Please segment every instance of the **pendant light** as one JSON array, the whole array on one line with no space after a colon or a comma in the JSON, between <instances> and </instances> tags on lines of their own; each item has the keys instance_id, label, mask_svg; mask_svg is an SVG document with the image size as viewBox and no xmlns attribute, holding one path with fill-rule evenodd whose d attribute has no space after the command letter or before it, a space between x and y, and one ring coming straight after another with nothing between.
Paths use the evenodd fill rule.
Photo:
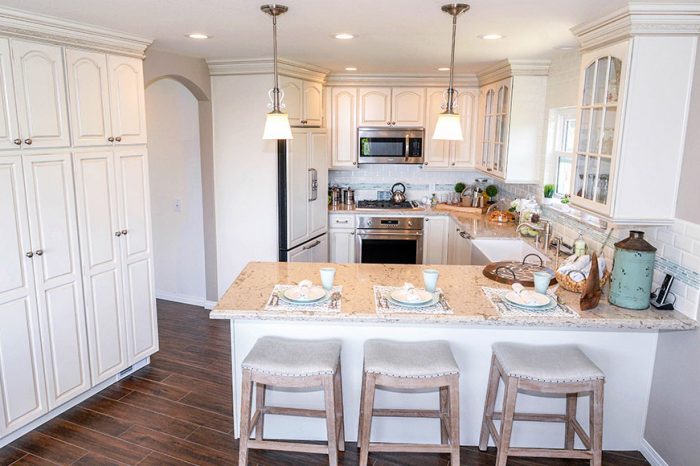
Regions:
<instances>
[{"instance_id":1,"label":"pendant light","mask_svg":"<svg viewBox=\"0 0 700 466\"><path fill-rule=\"evenodd\" d=\"M452 16L452 41L449 86L445 94L444 112L439 115L432 139L440 140L463 140L461 124L459 115L455 110L458 93L454 88L453 84L454 80L454 63L456 30L457 16L471 8L468 4L455 3L442 6L442 10Z\"/></svg>"},{"instance_id":2,"label":"pendant light","mask_svg":"<svg viewBox=\"0 0 700 466\"><path fill-rule=\"evenodd\" d=\"M267 105L271 110L267 115L263 137L264 140L272 140L293 139L289 122L288 115L282 111L284 105L282 102L284 96L283 92L279 90L278 75L277 50L277 16L278 16L288 11L288 7L282 5L272 4L260 6L262 11L272 16L273 22L273 45L274 63L273 67L274 79L274 86L268 93L271 103Z\"/></svg>"}]
</instances>

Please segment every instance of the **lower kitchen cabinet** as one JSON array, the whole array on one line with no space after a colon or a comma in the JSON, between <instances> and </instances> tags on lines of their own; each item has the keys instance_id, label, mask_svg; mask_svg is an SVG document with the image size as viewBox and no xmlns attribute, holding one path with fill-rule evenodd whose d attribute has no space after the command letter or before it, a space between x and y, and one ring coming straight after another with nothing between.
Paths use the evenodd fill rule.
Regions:
<instances>
[{"instance_id":1,"label":"lower kitchen cabinet","mask_svg":"<svg viewBox=\"0 0 700 466\"><path fill-rule=\"evenodd\" d=\"M329 229L329 261L333 263L355 263L355 229Z\"/></svg>"},{"instance_id":2,"label":"lower kitchen cabinet","mask_svg":"<svg viewBox=\"0 0 700 466\"><path fill-rule=\"evenodd\" d=\"M449 223L448 244L447 264L452 265L471 265L471 235L466 231L455 221L451 220Z\"/></svg>"},{"instance_id":3,"label":"lower kitchen cabinet","mask_svg":"<svg viewBox=\"0 0 700 466\"><path fill-rule=\"evenodd\" d=\"M302 246L296 248L289 252L288 257L288 262L310 262L323 263L328 262L328 235L324 234Z\"/></svg>"},{"instance_id":4,"label":"lower kitchen cabinet","mask_svg":"<svg viewBox=\"0 0 700 466\"><path fill-rule=\"evenodd\" d=\"M448 231L450 218L446 216L438 217L426 217L424 221L423 254L423 264L447 264L448 255Z\"/></svg>"}]
</instances>

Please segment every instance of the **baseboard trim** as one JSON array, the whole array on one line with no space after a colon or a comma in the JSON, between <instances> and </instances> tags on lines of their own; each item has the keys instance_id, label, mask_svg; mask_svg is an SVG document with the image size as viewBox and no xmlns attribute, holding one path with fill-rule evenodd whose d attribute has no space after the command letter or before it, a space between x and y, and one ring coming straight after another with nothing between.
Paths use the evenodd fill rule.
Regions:
<instances>
[{"instance_id":1,"label":"baseboard trim","mask_svg":"<svg viewBox=\"0 0 700 466\"><path fill-rule=\"evenodd\" d=\"M197 306L205 307L208 302L204 298L182 294L156 290L155 294L157 299L159 299Z\"/></svg>"},{"instance_id":2,"label":"baseboard trim","mask_svg":"<svg viewBox=\"0 0 700 466\"><path fill-rule=\"evenodd\" d=\"M661 456L651 445L646 439L643 438L640 451L642 454L652 466L670 466Z\"/></svg>"}]
</instances>

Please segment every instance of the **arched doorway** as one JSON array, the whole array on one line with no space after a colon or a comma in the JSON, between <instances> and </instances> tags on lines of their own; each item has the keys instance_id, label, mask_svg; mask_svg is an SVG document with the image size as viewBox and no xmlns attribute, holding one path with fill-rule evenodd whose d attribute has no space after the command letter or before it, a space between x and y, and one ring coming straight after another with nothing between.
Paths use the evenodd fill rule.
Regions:
<instances>
[{"instance_id":1,"label":"arched doorway","mask_svg":"<svg viewBox=\"0 0 700 466\"><path fill-rule=\"evenodd\" d=\"M186 79L175 76L166 76L149 84L146 89L149 162L156 293L157 298L193 304L202 305L206 300L205 250L199 115L199 102L203 97L202 91Z\"/></svg>"}]
</instances>

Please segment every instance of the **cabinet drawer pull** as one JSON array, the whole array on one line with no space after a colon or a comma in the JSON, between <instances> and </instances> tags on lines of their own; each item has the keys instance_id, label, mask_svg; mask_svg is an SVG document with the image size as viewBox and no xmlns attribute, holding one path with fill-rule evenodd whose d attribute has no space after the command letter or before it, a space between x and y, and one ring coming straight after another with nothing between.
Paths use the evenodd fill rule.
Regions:
<instances>
[{"instance_id":1,"label":"cabinet drawer pull","mask_svg":"<svg viewBox=\"0 0 700 466\"><path fill-rule=\"evenodd\" d=\"M471 235L468 233L464 231L462 231L461 233L460 231L460 236L465 239L472 239Z\"/></svg>"},{"instance_id":2,"label":"cabinet drawer pull","mask_svg":"<svg viewBox=\"0 0 700 466\"><path fill-rule=\"evenodd\" d=\"M342 224L346 224L350 222L347 220L336 220L335 223Z\"/></svg>"},{"instance_id":3,"label":"cabinet drawer pull","mask_svg":"<svg viewBox=\"0 0 700 466\"><path fill-rule=\"evenodd\" d=\"M122 235L121 231L116 231L115 234L116 237L120 237Z\"/></svg>"},{"instance_id":4,"label":"cabinet drawer pull","mask_svg":"<svg viewBox=\"0 0 700 466\"><path fill-rule=\"evenodd\" d=\"M22 141L21 139L17 138L18 139L14 139L13 142L16 145L21 145Z\"/></svg>"},{"instance_id":5,"label":"cabinet drawer pull","mask_svg":"<svg viewBox=\"0 0 700 466\"><path fill-rule=\"evenodd\" d=\"M121 136L117 136L115 139L116 142L121 142L122 140Z\"/></svg>"},{"instance_id":6,"label":"cabinet drawer pull","mask_svg":"<svg viewBox=\"0 0 700 466\"><path fill-rule=\"evenodd\" d=\"M33 139L28 138L24 140L24 143L28 145L31 145L33 141L31 140Z\"/></svg>"},{"instance_id":7,"label":"cabinet drawer pull","mask_svg":"<svg viewBox=\"0 0 700 466\"><path fill-rule=\"evenodd\" d=\"M126 235L128 234L128 230L127 229L123 229L122 231L121 229L121 233L122 235Z\"/></svg>"},{"instance_id":8,"label":"cabinet drawer pull","mask_svg":"<svg viewBox=\"0 0 700 466\"><path fill-rule=\"evenodd\" d=\"M30 251L25 254L27 258L32 258L34 255L35 254L31 251Z\"/></svg>"},{"instance_id":9,"label":"cabinet drawer pull","mask_svg":"<svg viewBox=\"0 0 700 466\"><path fill-rule=\"evenodd\" d=\"M305 250L308 250L313 248L319 245L320 244L320 240L319 242L318 240L313 243L307 246L305 246L301 249Z\"/></svg>"},{"instance_id":10,"label":"cabinet drawer pull","mask_svg":"<svg viewBox=\"0 0 700 466\"><path fill-rule=\"evenodd\" d=\"M35 255L40 256L44 255L43 254L43 250L39 249L40 250L35 251Z\"/></svg>"},{"instance_id":11,"label":"cabinet drawer pull","mask_svg":"<svg viewBox=\"0 0 700 466\"><path fill-rule=\"evenodd\" d=\"M114 142L115 138L110 136L109 138L108 136L108 142Z\"/></svg>"}]
</instances>

